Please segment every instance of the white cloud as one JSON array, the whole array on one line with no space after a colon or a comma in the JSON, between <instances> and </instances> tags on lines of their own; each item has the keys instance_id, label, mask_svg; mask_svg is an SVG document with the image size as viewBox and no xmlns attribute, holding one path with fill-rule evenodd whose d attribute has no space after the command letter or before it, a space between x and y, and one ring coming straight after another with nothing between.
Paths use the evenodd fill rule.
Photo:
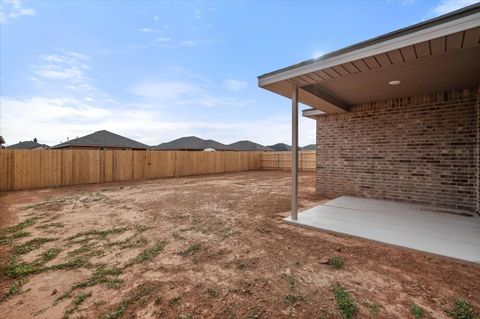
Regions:
<instances>
[{"instance_id":1,"label":"white cloud","mask_svg":"<svg viewBox=\"0 0 480 319\"><path fill-rule=\"evenodd\" d=\"M153 17L154 22L155 21L159 21L161 18L157 15Z\"/></svg>"},{"instance_id":2,"label":"white cloud","mask_svg":"<svg viewBox=\"0 0 480 319\"><path fill-rule=\"evenodd\" d=\"M228 79L224 81L224 84L223 84L226 89L230 91L236 92L240 91L244 89L248 86L248 83L244 81L241 81L232 79Z\"/></svg>"},{"instance_id":3,"label":"white cloud","mask_svg":"<svg viewBox=\"0 0 480 319\"><path fill-rule=\"evenodd\" d=\"M445 14L470 5L474 4L478 2L478 0L442 0L436 7L432 9L433 14L437 16Z\"/></svg>"},{"instance_id":4,"label":"white cloud","mask_svg":"<svg viewBox=\"0 0 480 319\"><path fill-rule=\"evenodd\" d=\"M263 119L238 121L200 121L180 119L173 119L167 120L165 115L157 109L146 108L139 104L124 105L121 109L99 107L74 99L65 98L53 99L38 97L19 99L3 97L1 101L3 110L3 128L2 133L6 139L8 145L36 137L42 143L53 145L65 141L67 137L73 138L104 129L129 137L150 145L154 145L183 136L194 135L204 138L212 138L224 143L230 143L240 140L249 139L266 145L281 142L290 143L290 113L279 113ZM315 135L315 121L308 119L300 118L300 145L314 143Z\"/></svg>"},{"instance_id":5,"label":"white cloud","mask_svg":"<svg viewBox=\"0 0 480 319\"><path fill-rule=\"evenodd\" d=\"M203 16L201 10L196 10L194 13L194 17L197 19L201 19Z\"/></svg>"},{"instance_id":6,"label":"white cloud","mask_svg":"<svg viewBox=\"0 0 480 319\"><path fill-rule=\"evenodd\" d=\"M202 81L155 81L144 81L129 89L128 92L136 95L146 101L159 107L171 107L172 105L185 106L225 107L240 107L252 103L252 100L239 99L226 96L222 96L214 93L215 89L210 83Z\"/></svg>"},{"instance_id":7,"label":"white cloud","mask_svg":"<svg viewBox=\"0 0 480 319\"><path fill-rule=\"evenodd\" d=\"M35 74L34 81L38 82L40 77L43 81L56 82L57 87L60 86L67 89L77 91L82 90L93 91L96 89L91 85L92 80L88 77L87 73L90 69L89 58L82 54L70 51L65 51L61 54L44 54L39 57L40 63L31 67Z\"/></svg>"},{"instance_id":8,"label":"white cloud","mask_svg":"<svg viewBox=\"0 0 480 319\"><path fill-rule=\"evenodd\" d=\"M28 8L23 6L23 2L19 0L5 0L1 2L5 5L4 7L0 7L0 23L6 22L8 18L12 18L13 19L17 18L21 16L34 16L36 15L36 11L32 8Z\"/></svg>"},{"instance_id":9,"label":"white cloud","mask_svg":"<svg viewBox=\"0 0 480 319\"><path fill-rule=\"evenodd\" d=\"M145 33L149 33L153 32L153 29L149 28L141 28L140 31Z\"/></svg>"},{"instance_id":10,"label":"white cloud","mask_svg":"<svg viewBox=\"0 0 480 319\"><path fill-rule=\"evenodd\" d=\"M195 39L191 39L179 41L175 41L173 38L169 37L158 37L153 40L151 44L146 47L176 48L191 47L192 47L200 45L205 43L205 41L203 41Z\"/></svg>"},{"instance_id":11,"label":"white cloud","mask_svg":"<svg viewBox=\"0 0 480 319\"><path fill-rule=\"evenodd\" d=\"M201 86L197 84L184 81L155 81L153 82L144 82L137 85L130 89L129 91L134 94L142 97L147 99L159 101L177 101L182 98L189 97L196 95L204 95L204 90Z\"/></svg>"}]
</instances>

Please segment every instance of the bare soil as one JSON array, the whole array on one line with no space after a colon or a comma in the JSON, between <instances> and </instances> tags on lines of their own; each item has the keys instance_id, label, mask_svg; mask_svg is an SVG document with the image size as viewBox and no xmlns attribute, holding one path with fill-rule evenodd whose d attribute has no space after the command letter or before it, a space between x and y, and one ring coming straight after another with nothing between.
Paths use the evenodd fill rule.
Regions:
<instances>
[{"instance_id":1,"label":"bare soil","mask_svg":"<svg viewBox=\"0 0 480 319\"><path fill-rule=\"evenodd\" d=\"M331 289L337 285L344 287L350 294L357 307L356 318L412 318L410 307L413 303L424 309L426 318L448 318L454 299L466 299L478 312L480 307L480 267L358 239L290 226L282 223L290 208L290 178L288 172L254 172L189 177L0 193L0 255L2 267L0 278L0 316L4 318L285 318L342 318ZM327 200L315 194L313 173L301 173L300 178L300 207L307 208ZM333 257L340 257L344 263L343 268L335 269L327 262Z\"/></svg>"}]
</instances>

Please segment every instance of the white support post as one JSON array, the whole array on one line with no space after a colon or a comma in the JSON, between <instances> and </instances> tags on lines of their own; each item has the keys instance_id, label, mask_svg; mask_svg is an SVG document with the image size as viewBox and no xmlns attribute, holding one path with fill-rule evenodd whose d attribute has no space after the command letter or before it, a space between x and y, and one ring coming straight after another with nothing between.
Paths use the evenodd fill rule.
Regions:
<instances>
[{"instance_id":1,"label":"white support post","mask_svg":"<svg viewBox=\"0 0 480 319\"><path fill-rule=\"evenodd\" d=\"M298 88L294 87L292 95L292 148L291 153L292 157L291 162L291 179L292 177L291 186L291 220L298 220Z\"/></svg>"}]
</instances>

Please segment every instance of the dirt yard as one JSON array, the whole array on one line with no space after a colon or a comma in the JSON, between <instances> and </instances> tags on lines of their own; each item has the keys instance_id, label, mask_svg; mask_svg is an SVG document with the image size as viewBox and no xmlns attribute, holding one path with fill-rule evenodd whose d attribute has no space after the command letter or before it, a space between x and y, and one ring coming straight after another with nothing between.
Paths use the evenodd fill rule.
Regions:
<instances>
[{"instance_id":1,"label":"dirt yard","mask_svg":"<svg viewBox=\"0 0 480 319\"><path fill-rule=\"evenodd\" d=\"M0 199L0 252L2 268L0 280L0 318L288 318L342 318L340 307L344 318L404 318L450 318L455 301L460 298L478 313L480 309L480 266L470 265L357 239L309 230L283 224L281 219L288 214L290 203L289 172L248 172L121 183L2 193ZM306 208L324 201L314 193L314 174L304 172L300 177L300 206Z\"/></svg>"}]
</instances>

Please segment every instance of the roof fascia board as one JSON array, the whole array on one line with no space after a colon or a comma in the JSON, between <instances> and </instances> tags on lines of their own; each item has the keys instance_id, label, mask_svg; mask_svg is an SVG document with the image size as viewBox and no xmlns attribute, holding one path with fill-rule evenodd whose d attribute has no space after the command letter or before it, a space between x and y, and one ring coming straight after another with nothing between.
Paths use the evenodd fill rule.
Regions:
<instances>
[{"instance_id":1,"label":"roof fascia board","mask_svg":"<svg viewBox=\"0 0 480 319\"><path fill-rule=\"evenodd\" d=\"M273 83L292 78L301 75L349 62L397 49L437 38L451 34L480 26L480 12L462 18L450 21L401 36L365 47L320 61L290 69L278 73L263 77L259 77L258 81L260 87Z\"/></svg>"}]
</instances>

